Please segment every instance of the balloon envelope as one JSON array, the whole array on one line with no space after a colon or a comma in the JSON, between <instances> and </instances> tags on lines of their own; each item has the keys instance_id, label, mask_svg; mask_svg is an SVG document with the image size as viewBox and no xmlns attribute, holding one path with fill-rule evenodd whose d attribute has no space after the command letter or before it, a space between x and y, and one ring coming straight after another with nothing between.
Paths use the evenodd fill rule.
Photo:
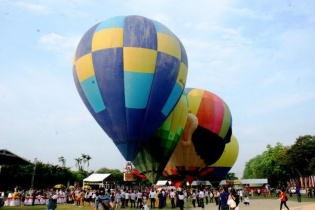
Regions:
<instances>
[{"instance_id":1,"label":"balloon envelope","mask_svg":"<svg viewBox=\"0 0 315 210\"><path fill-rule=\"evenodd\" d=\"M195 148L198 155L205 161L207 165L211 164L217 161L222 154L225 144L229 142L232 134L232 117L229 108L225 102L221 98L215 94L205 90L194 88L186 88L185 91L187 95L189 107L190 112L196 116L198 120L198 125L197 129L193 132L192 139Z\"/></svg>"},{"instance_id":2,"label":"balloon envelope","mask_svg":"<svg viewBox=\"0 0 315 210\"><path fill-rule=\"evenodd\" d=\"M231 114L229 109L225 102L218 96L208 91L194 88L186 88L185 92L187 95L189 111L188 118L183 134L174 151L169 161L175 166L178 173L186 177L186 178L190 184L206 166L215 163L221 156L224 150L226 142L229 142L232 130L231 126L232 122Z\"/></svg>"},{"instance_id":3,"label":"balloon envelope","mask_svg":"<svg viewBox=\"0 0 315 210\"><path fill-rule=\"evenodd\" d=\"M226 176L235 163L237 159L239 151L239 145L237 139L233 134L231 137L231 141L227 144L221 157L213 164L209 165L204 169L200 173L198 176L200 180L208 180L214 185L218 185L221 180Z\"/></svg>"},{"instance_id":4,"label":"balloon envelope","mask_svg":"<svg viewBox=\"0 0 315 210\"><path fill-rule=\"evenodd\" d=\"M170 163L172 162L168 162L165 167L163 173L163 175L166 179L171 180L173 186L178 187L180 186L184 178L184 177L179 174L176 169L177 168Z\"/></svg>"},{"instance_id":5,"label":"balloon envelope","mask_svg":"<svg viewBox=\"0 0 315 210\"><path fill-rule=\"evenodd\" d=\"M190 184L191 184L194 179L195 175L196 177L200 171L207 165L205 161L196 153L196 150L193 143L192 142L191 138L193 133L198 126L198 119L193 114L189 113L185 127L184 132L173 153L169 160L170 164L174 166L179 174L183 176L186 176L186 178Z\"/></svg>"},{"instance_id":6,"label":"balloon envelope","mask_svg":"<svg viewBox=\"0 0 315 210\"><path fill-rule=\"evenodd\" d=\"M187 119L188 109L187 98L184 94L164 123L160 127L154 135L154 136L149 139L144 146L140 151L132 162L139 172L145 174L152 184L155 184L162 175L164 169L178 142L183 132Z\"/></svg>"},{"instance_id":7,"label":"balloon envelope","mask_svg":"<svg viewBox=\"0 0 315 210\"><path fill-rule=\"evenodd\" d=\"M180 41L167 27L156 21L139 16L119 16L100 22L89 29L84 35L78 45L73 62L73 73L76 86L82 100L97 122L113 141L126 160L133 160L145 141L149 139L169 115L181 96L186 82L188 61L184 47Z\"/></svg>"}]
</instances>

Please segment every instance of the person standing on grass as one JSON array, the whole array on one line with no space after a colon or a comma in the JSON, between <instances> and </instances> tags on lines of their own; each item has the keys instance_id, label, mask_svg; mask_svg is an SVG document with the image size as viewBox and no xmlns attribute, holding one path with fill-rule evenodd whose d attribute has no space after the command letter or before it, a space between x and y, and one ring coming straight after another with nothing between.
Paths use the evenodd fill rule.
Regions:
<instances>
[{"instance_id":1,"label":"person standing on grass","mask_svg":"<svg viewBox=\"0 0 315 210\"><path fill-rule=\"evenodd\" d=\"M183 210L184 208L184 201L185 197L183 192L181 188L179 188L178 191L178 203L180 210Z\"/></svg>"},{"instance_id":2,"label":"person standing on grass","mask_svg":"<svg viewBox=\"0 0 315 210\"><path fill-rule=\"evenodd\" d=\"M47 204L47 208L45 209L50 210L55 210L57 207L57 202L58 196L54 190L52 189L51 188L49 195L49 200Z\"/></svg>"},{"instance_id":3,"label":"person standing on grass","mask_svg":"<svg viewBox=\"0 0 315 210\"><path fill-rule=\"evenodd\" d=\"M298 188L296 188L297 201L300 203L301 201L301 196L300 189Z\"/></svg>"},{"instance_id":4,"label":"person standing on grass","mask_svg":"<svg viewBox=\"0 0 315 210\"><path fill-rule=\"evenodd\" d=\"M175 204L175 194L174 189L171 189L170 195L171 203L171 208L175 208L176 207Z\"/></svg>"}]
</instances>

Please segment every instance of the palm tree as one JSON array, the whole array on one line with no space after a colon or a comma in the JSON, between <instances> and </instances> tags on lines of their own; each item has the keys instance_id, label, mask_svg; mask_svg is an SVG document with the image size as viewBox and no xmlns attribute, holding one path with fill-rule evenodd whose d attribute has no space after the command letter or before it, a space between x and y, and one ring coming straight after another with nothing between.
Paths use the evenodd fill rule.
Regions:
<instances>
[{"instance_id":1,"label":"palm tree","mask_svg":"<svg viewBox=\"0 0 315 210\"><path fill-rule=\"evenodd\" d=\"M87 169L88 172L89 164L89 160L93 159L92 158L91 156L87 155L86 155Z\"/></svg>"},{"instance_id":2,"label":"palm tree","mask_svg":"<svg viewBox=\"0 0 315 210\"><path fill-rule=\"evenodd\" d=\"M83 163L83 168L84 170L84 166L87 161L86 156L88 155L82 154L81 155Z\"/></svg>"},{"instance_id":3,"label":"palm tree","mask_svg":"<svg viewBox=\"0 0 315 210\"><path fill-rule=\"evenodd\" d=\"M82 162L82 158L77 158L75 159L76 163L75 166L77 167L79 171L82 170L82 165L81 167Z\"/></svg>"}]
</instances>

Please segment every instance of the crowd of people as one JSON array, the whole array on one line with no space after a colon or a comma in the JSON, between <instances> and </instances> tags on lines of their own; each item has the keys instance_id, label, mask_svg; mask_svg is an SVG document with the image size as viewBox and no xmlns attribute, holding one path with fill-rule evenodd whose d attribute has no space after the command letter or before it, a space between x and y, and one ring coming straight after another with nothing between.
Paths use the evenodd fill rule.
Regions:
<instances>
[{"instance_id":1,"label":"crowd of people","mask_svg":"<svg viewBox=\"0 0 315 210\"><path fill-rule=\"evenodd\" d=\"M193 189L177 188L173 187L172 189L154 188L148 188L144 190L126 189L106 190L106 194L110 199L113 204L113 208L117 210L124 208L135 208L139 209L143 208L145 202L147 208L153 209L155 208L162 209L166 207L167 199L170 199L170 208L179 208L182 210L186 206L188 201L190 201L194 208L199 207L203 208L209 203L215 203L215 205L222 206L222 210L224 210L225 203L221 201L228 200L231 193L230 191L225 199L221 195L225 192L223 188L221 190L217 189L210 189L206 188L200 189ZM57 205L58 201L58 198L63 197L63 202L74 205L77 207L89 207L94 208L96 199L100 194L98 189L83 189L79 187L75 189L31 189L27 191L16 188L14 194L13 192L12 197L19 197L21 201L19 206L24 207L26 197L31 198L31 203L27 205L44 204L49 205L49 209L55 209L51 206ZM243 196L242 190L238 190L237 192L240 202L242 202ZM45 202L38 202L44 198ZM247 201L248 205L249 201Z\"/></svg>"},{"instance_id":2,"label":"crowd of people","mask_svg":"<svg viewBox=\"0 0 315 210\"><path fill-rule=\"evenodd\" d=\"M79 207L90 207L93 209L97 209L97 203L99 196L105 195L109 200L111 204L111 209L120 210L123 208L132 208L145 210L152 209L162 209L166 207L167 203L170 203L170 208L178 208L182 210L190 203L194 209L198 207L204 209L205 205L212 203L217 206L219 210L239 210L240 203L244 203L244 205L250 205L249 194L248 192L244 193L243 189L237 189L237 190L225 187L217 188L183 188L146 188L145 190L131 189L125 189L105 190L104 188L94 189L83 189L79 187L75 189L43 189L39 190L35 189L31 189L27 191L16 188L11 197L19 197L21 200L21 207L25 206L25 200L27 197L32 198L32 203L27 205L46 204L48 210L54 210L57 206L58 200L61 196L66 204L67 203ZM280 201L280 210L283 206L289 209L286 202L287 198L286 191L282 188L278 197ZM301 202L299 190L297 187L297 194L298 202ZM44 203L35 202L41 200L42 198L46 199ZM99 190L104 189L103 192Z\"/></svg>"},{"instance_id":3,"label":"crowd of people","mask_svg":"<svg viewBox=\"0 0 315 210\"><path fill-rule=\"evenodd\" d=\"M170 208L178 208L182 210L186 207L188 202L192 202L193 208L199 207L203 209L207 204L212 203L218 206L218 209L225 210L225 209L232 210L232 209L239 210L239 205L242 201L246 205L250 205L250 202L248 196L243 197L243 191L241 190L228 189L226 187L218 189L209 189L205 188L201 189L185 189L178 187L180 188L164 189L148 189L143 191L135 190L128 190L122 189L111 192L107 192L108 196L112 202L113 208L119 210L122 208L134 208L143 209L144 205L148 209L162 209L166 207L167 199L170 199Z\"/></svg>"}]
</instances>

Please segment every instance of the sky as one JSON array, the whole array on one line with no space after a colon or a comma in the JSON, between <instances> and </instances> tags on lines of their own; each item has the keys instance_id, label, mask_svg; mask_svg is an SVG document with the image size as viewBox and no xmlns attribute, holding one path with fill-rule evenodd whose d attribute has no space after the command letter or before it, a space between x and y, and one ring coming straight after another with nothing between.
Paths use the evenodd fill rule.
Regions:
<instances>
[{"instance_id":1,"label":"sky","mask_svg":"<svg viewBox=\"0 0 315 210\"><path fill-rule=\"evenodd\" d=\"M81 0L0 0L0 149L6 149L32 162L36 158L41 162L62 165L57 159L62 156L66 159L66 166L76 171L75 160L85 154L92 156L88 170L97 170L103 167L122 170L127 163L112 141L96 122L84 105L76 89L72 73L72 60L79 41L86 31L95 24L115 16L140 15L157 21L168 27L183 42L188 58L188 74L186 87L205 89L221 97L229 106L233 120L232 128L240 146L238 159L230 171L241 177L247 161L266 150L267 145L275 146L278 141L287 146L292 145L299 136L308 135L315 135L315 12L315 1L309 0L242 1L238 0L205 1L155 0L93 0L89 1Z\"/></svg>"}]
</instances>

